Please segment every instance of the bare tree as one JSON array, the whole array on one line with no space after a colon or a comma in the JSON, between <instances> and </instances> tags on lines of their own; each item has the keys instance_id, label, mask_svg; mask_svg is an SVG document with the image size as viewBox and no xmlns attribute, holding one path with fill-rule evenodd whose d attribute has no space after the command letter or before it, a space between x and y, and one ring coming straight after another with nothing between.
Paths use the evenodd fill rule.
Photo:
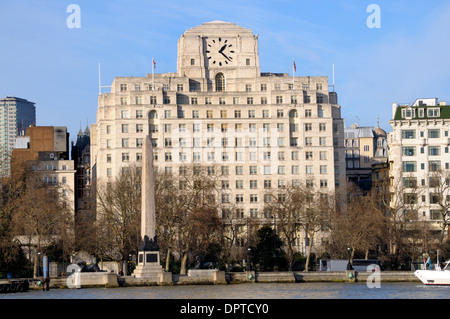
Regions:
<instances>
[{"instance_id":1,"label":"bare tree","mask_svg":"<svg viewBox=\"0 0 450 319\"><path fill-rule=\"evenodd\" d=\"M98 232L98 247L100 255L119 261L123 262L128 254L135 253L139 244L140 236L141 193L141 168L134 166L129 166L122 170L121 174L112 182L99 185L97 191L98 205L97 210ZM122 262L119 266L122 267Z\"/></svg>"},{"instance_id":2,"label":"bare tree","mask_svg":"<svg viewBox=\"0 0 450 319\"><path fill-rule=\"evenodd\" d=\"M444 243L446 229L447 229L450 218L450 170L439 169L439 170L430 173L429 180L429 187L432 192L430 195L430 200L433 200L432 204L437 204L438 208L439 216L433 216L437 211L431 211L432 216L431 216L432 219L441 221L440 238L440 243Z\"/></svg>"},{"instance_id":3,"label":"bare tree","mask_svg":"<svg viewBox=\"0 0 450 319\"><path fill-rule=\"evenodd\" d=\"M66 242L70 241L73 235L73 213L61 195L58 187L49 186L44 183L41 175L28 171L24 190L20 196L15 200L15 211L13 215L13 219L15 227L15 234L21 238L30 238L35 247L34 252L34 277L37 277L38 257L38 252L42 251L43 245L48 245L54 240L59 240L63 238Z\"/></svg>"},{"instance_id":4,"label":"bare tree","mask_svg":"<svg viewBox=\"0 0 450 319\"><path fill-rule=\"evenodd\" d=\"M315 240L319 233L329 230L330 214L334 209L334 202L328 193L320 192L310 187L303 188L291 186L275 190L272 190L266 193L265 211L276 219L277 231L284 237L287 248L288 266L290 271L293 268L295 254L294 244L299 237L302 229L308 242L307 245L308 249L306 253L306 270L308 272L311 255L315 242Z\"/></svg>"},{"instance_id":5,"label":"bare tree","mask_svg":"<svg viewBox=\"0 0 450 319\"><path fill-rule=\"evenodd\" d=\"M309 271L309 267L311 255L315 242L315 240L318 234L322 234L328 232L330 228L331 216L335 209L335 204L334 199L331 194L318 192L312 188L307 187L304 191L305 202L301 214L300 223L304 231L306 237L309 241L308 249L306 255L306 260L305 271Z\"/></svg>"},{"instance_id":6,"label":"bare tree","mask_svg":"<svg viewBox=\"0 0 450 319\"><path fill-rule=\"evenodd\" d=\"M382 197L391 201L384 204L389 206L389 221L388 225L389 233L389 251L391 255L397 255L401 251L406 251L408 248L404 245L408 246L407 238L408 228L412 221L418 221L418 214L419 200L424 191L425 190L418 185L417 180L413 175L411 175L396 179L392 177L390 181L389 191L391 195L385 196Z\"/></svg>"},{"instance_id":7,"label":"bare tree","mask_svg":"<svg viewBox=\"0 0 450 319\"><path fill-rule=\"evenodd\" d=\"M183 201L185 204L185 209L183 213L180 217L181 222L179 223L177 231L178 245L177 249L181 255L181 269L180 274L186 274L188 255L202 252L207 245L214 242L220 242L220 235L221 223L219 217L219 205L217 199L218 194L217 179L214 168L198 166L187 167L187 172L180 176L180 182L184 184L179 196L183 196Z\"/></svg>"},{"instance_id":8,"label":"bare tree","mask_svg":"<svg viewBox=\"0 0 450 319\"><path fill-rule=\"evenodd\" d=\"M14 238L15 236L13 218L13 214L17 207L17 199L21 196L24 191L25 185L25 178L26 176L24 166L16 164L13 168L9 178L2 178L0 181L0 268L6 267L5 269L15 262L19 255L21 248L19 244Z\"/></svg>"},{"instance_id":9,"label":"bare tree","mask_svg":"<svg viewBox=\"0 0 450 319\"><path fill-rule=\"evenodd\" d=\"M186 274L189 256L203 253L209 244L221 242L221 221L219 215L220 206L217 199L219 193L217 185L217 175L214 167L207 167L192 165L180 166L178 175L166 174L157 174L157 186L155 190L158 233L161 239L161 246L167 251L166 260L166 270L169 266L169 259L172 252L180 254L181 263L180 274Z\"/></svg>"},{"instance_id":10,"label":"bare tree","mask_svg":"<svg viewBox=\"0 0 450 319\"><path fill-rule=\"evenodd\" d=\"M169 272L170 258L171 254L175 251L177 243L177 230L182 221L181 217L183 215L186 208L185 197L178 193L184 189L184 184L172 175L156 173L155 176L155 199L156 203L155 207L157 218L158 227L157 231L160 248L166 251L166 257L165 270Z\"/></svg>"},{"instance_id":11,"label":"bare tree","mask_svg":"<svg viewBox=\"0 0 450 319\"><path fill-rule=\"evenodd\" d=\"M277 231L284 237L287 248L288 268L291 272L294 262L294 244L300 235L299 233L300 223L301 220L306 221L301 217L306 217L306 215L302 213L302 208L306 202L306 195L304 190L297 187L288 187L281 189L271 190L265 194L265 213L276 218Z\"/></svg>"},{"instance_id":12,"label":"bare tree","mask_svg":"<svg viewBox=\"0 0 450 319\"><path fill-rule=\"evenodd\" d=\"M341 257L345 255L346 250L350 247L350 260L352 261L356 251L365 252L367 258L369 250L375 248L382 231L385 227L385 216L380 208L373 192L365 194L355 185L350 182L345 188L339 197L337 208L332 219L331 237L334 248Z\"/></svg>"}]
</instances>

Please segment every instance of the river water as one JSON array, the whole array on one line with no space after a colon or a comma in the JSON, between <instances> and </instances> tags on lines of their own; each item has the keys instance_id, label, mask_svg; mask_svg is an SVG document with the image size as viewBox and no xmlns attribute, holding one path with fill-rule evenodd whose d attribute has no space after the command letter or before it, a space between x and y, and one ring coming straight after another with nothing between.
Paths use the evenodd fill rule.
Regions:
<instances>
[{"instance_id":1,"label":"river water","mask_svg":"<svg viewBox=\"0 0 450 319\"><path fill-rule=\"evenodd\" d=\"M0 299L120 299L145 299L149 300L162 299L210 299L220 300L227 299L261 299L380 299L450 299L450 286L428 286L415 282L413 283L380 283L379 287L370 288L366 283L264 283L220 285L165 286L105 288L59 289L51 289L45 292L40 290L31 290L25 293L0 294Z\"/></svg>"}]
</instances>

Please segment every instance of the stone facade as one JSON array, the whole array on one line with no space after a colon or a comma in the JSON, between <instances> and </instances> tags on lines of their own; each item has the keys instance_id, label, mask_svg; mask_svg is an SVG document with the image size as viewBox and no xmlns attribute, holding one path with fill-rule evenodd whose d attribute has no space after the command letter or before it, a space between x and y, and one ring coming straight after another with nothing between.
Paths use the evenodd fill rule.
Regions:
<instances>
[{"instance_id":1,"label":"stone facade","mask_svg":"<svg viewBox=\"0 0 450 319\"><path fill-rule=\"evenodd\" d=\"M387 162L387 133L380 128L378 123L377 128L371 127L361 127L356 123L349 128L345 129L346 164L346 172L348 181L354 182L361 188L364 190L369 190L372 186L372 175L373 165Z\"/></svg>"},{"instance_id":2,"label":"stone facade","mask_svg":"<svg viewBox=\"0 0 450 319\"><path fill-rule=\"evenodd\" d=\"M243 216L263 221L264 194L268 188L280 188L290 185L305 185L333 193L336 186L344 184L345 179L344 126L335 92L329 92L328 76L292 76L285 74L260 72L258 45L258 37L250 30L231 23L213 21L187 30L178 41L177 73L149 74L145 77L115 77L110 92L99 95L96 123L91 126L91 164L99 184L111 181L128 165L142 162L142 146L146 135L151 134L154 152L154 164L158 171L178 175L181 166L196 164L209 167L219 175L223 188L228 192L220 199L225 204L234 204L238 198Z\"/></svg>"},{"instance_id":3,"label":"stone facade","mask_svg":"<svg viewBox=\"0 0 450 319\"><path fill-rule=\"evenodd\" d=\"M391 208L403 207L404 215L412 220L431 221L438 229L442 229L443 223L449 222L443 220L442 212L447 210L450 199L450 195L448 183L449 179L450 157L450 139L449 135L450 127L450 106L433 98L434 99L417 99L413 105L405 105L393 104L393 118L390 122L393 131L389 135L389 165L391 196Z\"/></svg>"}]
</instances>

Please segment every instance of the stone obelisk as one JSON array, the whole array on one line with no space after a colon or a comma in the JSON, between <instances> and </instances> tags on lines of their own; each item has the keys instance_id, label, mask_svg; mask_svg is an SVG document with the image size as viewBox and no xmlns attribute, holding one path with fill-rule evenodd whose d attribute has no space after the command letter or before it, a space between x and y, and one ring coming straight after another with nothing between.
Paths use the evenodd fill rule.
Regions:
<instances>
[{"instance_id":1,"label":"stone obelisk","mask_svg":"<svg viewBox=\"0 0 450 319\"><path fill-rule=\"evenodd\" d=\"M157 244L156 229L155 200L154 176L153 161L153 150L150 136L147 135L144 142L142 156L142 184L141 189L142 193L141 206L141 245L140 250L149 251L160 251Z\"/></svg>"},{"instance_id":2,"label":"stone obelisk","mask_svg":"<svg viewBox=\"0 0 450 319\"><path fill-rule=\"evenodd\" d=\"M159 248L157 243L156 228L155 199L155 183L153 161L153 152L151 138L147 135L143 144L142 161L142 175L141 188L142 192L141 205L141 242L138 254L138 264L133 274L135 278L150 284L172 284L172 274L169 272L164 272L160 264L160 259Z\"/></svg>"}]
</instances>

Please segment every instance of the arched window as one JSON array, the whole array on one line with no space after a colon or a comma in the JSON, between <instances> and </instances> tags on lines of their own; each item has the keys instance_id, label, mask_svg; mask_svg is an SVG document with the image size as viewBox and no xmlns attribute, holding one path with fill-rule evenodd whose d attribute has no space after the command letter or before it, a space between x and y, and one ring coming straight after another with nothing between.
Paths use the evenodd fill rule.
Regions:
<instances>
[{"instance_id":1,"label":"arched window","mask_svg":"<svg viewBox=\"0 0 450 319\"><path fill-rule=\"evenodd\" d=\"M158 118L157 113L155 110L151 110L153 111L150 111L148 115L149 115L149 119L156 119Z\"/></svg>"},{"instance_id":2,"label":"arched window","mask_svg":"<svg viewBox=\"0 0 450 319\"><path fill-rule=\"evenodd\" d=\"M224 73L218 73L215 78L216 87L216 91L218 92L222 92L225 91L225 78L223 74Z\"/></svg>"},{"instance_id":3,"label":"arched window","mask_svg":"<svg viewBox=\"0 0 450 319\"><path fill-rule=\"evenodd\" d=\"M298 117L298 113L297 110L291 110L289 113L289 117L292 118L296 118Z\"/></svg>"}]
</instances>

